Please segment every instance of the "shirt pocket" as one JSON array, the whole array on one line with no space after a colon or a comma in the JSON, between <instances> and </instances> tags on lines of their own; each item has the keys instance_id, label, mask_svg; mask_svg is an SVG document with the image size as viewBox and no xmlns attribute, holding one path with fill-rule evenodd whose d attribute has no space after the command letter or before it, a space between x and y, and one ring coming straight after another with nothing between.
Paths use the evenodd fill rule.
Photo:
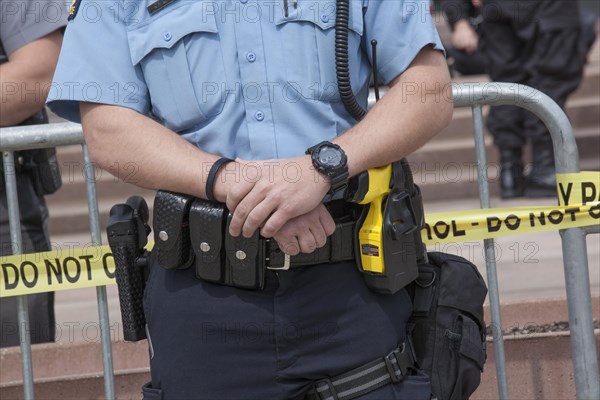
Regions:
<instances>
[{"instance_id":1,"label":"shirt pocket","mask_svg":"<svg viewBox=\"0 0 600 400\"><path fill-rule=\"evenodd\" d=\"M334 1L322 1L298 0L296 9L290 4L287 18L283 12L277 12L275 22L281 36L282 50L284 55L286 77L288 85L299 93L302 97L331 102L340 100L336 75L335 54L335 35L336 7ZM348 46L350 75L353 88L359 80L359 69L363 60L360 54L360 48L363 31L363 19L361 2L352 0L350 4Z\"/></svg>"},{"instance_id":2,"label":"shirt pocket","mask_svg":"<svg viewBox=\"0 0 600 400\"><path fill-rule=\"evenodd\" d=\"M226 86L226 77L222 51L216 22L214 14L203 12L204 6L202 1L187 1L176 7L159 11L156 15L128 28L128 40L133 64L140 67L151 97L152 114L167 127L176 131L188 129L217 115L222 111L227 90L218 90Z\"/></svg>"}]
</instances>

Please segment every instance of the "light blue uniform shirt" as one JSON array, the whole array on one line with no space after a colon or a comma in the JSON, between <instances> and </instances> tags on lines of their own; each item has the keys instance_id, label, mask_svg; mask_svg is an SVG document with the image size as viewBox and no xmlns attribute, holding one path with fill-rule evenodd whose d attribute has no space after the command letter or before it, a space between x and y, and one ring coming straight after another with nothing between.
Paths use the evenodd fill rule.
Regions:
<instances>
[{"instance_id":1,"label":"light blue uniform shirt","mask_svg":"<svg viewBox=\"0 0 600 400\"><path fill-rule=\"evenodd\" d=\"M233 158L252 159L286 158L303 154L305 149L323 140L331 140L357 122L345 110L338 93L335 66L335 1L311 0L287 0L287 17L283 0L173 0L152 14L146 8L158 0L134 1L83 1L80 5L76 16L68 25L60 59L49 96L49 106L56 114L73 121L79 122L78 102L83 101L123 106L152 117L206 151ZM377 59L379 76L385 85L407 68L420 49L429 44L443 48L430 14L428 0L350 0L349 64L352 87L360 104L366 106L371 65L371 39L377 39ZM139 132L140 141L144 140L144 132Z\"/></svg>"}]
</instances>

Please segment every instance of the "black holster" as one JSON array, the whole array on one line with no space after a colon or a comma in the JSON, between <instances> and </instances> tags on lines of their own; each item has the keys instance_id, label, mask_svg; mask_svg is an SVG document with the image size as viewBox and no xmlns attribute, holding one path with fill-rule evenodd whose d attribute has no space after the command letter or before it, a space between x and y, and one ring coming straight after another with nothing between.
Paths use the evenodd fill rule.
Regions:
<instances>
[{"instance_id":1,"label":"black holster","mask_svg":"<svg viewBox=\"0 0 600 400\"><path fill-rule=\"evenodd\" d=\"M405 159L392 163L392 180L390 193L384 202L383 213L383 246L385 269L384 273L372 273L365 271L359 266L368 287L374 291L385 294L393 294L405 287L416 279L418 275L418 264L427 258L426 249L422 241L420 232L424 224L424 216L422 199L419 187L414 184L411 170ZM355 252L359 251L358 229L362 224L369 208L365 207L358 223L357 232L355 236ZM360 255L356 254L357 263L360 264Z\"/></svg>"},{"instance_id":2,"label":"black holster","mask_svg":"<svg viewBox=\"0 0 600 400\"><path fill-rule=\"evenodd\" d=\"M110 209L110 220L107 228L108 240L115 261L116 273L124 336L125 341L138 341L146 338L145 327L146 323L143 306L143 295L149 272L149 252L144 249L150 229L148 225L148 218L149 214L147 205L144 199L138 196L133 196L124 204L117 204Z\"/></svg>"}]
</instances>

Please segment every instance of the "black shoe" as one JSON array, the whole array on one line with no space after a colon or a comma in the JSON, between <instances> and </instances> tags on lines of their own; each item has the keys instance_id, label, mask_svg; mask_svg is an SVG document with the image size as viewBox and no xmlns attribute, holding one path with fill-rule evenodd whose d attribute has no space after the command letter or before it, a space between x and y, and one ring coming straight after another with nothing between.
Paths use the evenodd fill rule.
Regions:
<instances>
[{"instance_id":1,"label":"black shoe","mask_svg":"<svg viewBox=\"0 0 600 400\"><path fill-rule=\"evenodd\" d=\"M505 199L519 197L523 196L524 192L524 181L523 172L524 166L521 158L522 152L521 148L505 148L500 150L500 186L501 190L500 194L501 198Z\"/></svg>"},{"instance_id":2,"label":"black shoe","mask_svg":"<svg viewBox=\"0 0 600 400\"><path fill-rule=\"evenodd\" d=\"M532 148L533 152L532 156L533 164L531 172L527 178L527 186L525 191L525 195L530 198L551 197L557 197L557 188L555 168L553 148L551 142L542 144L534 144Z\"/></svg>"}]
</instances>

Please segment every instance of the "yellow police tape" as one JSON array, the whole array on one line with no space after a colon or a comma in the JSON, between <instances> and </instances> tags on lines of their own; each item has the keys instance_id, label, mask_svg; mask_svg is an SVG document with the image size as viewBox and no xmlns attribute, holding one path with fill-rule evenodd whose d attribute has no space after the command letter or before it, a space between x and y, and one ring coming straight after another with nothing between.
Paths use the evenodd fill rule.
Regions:
<instances>
[{"instance_id":1,"label":"yellow police tape","mask_svg":"<svg viewBox=\"0 0 600 400\"><path fill-rule=\"evenodd\" d=\"M487 239L527 233L596 225L600 224L600 172L593 171L574 174L557 174L559 206L497 208L435 213L426 214L426 225L422 231L423 240L429 245ZM115 267L113 257L108 246L87 246L89 247L61 249L40 253L0 257L0 297L7 297L11 296L115 284Z\"/></svg>"}]
</instances>

